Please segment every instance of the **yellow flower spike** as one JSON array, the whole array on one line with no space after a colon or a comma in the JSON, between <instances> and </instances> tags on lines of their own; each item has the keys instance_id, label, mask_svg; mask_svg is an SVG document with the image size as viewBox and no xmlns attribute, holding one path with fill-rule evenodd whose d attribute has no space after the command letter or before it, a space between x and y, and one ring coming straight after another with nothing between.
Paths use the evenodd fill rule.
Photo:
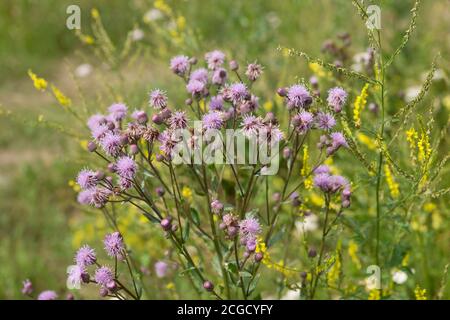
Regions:
<instances>
[{"instance_id":1,"label":"yellow flower spike","mask_svg":"<svg viewBox=\"0 0 450 320\"><path fill-rule=\"evenodd\" d=\"M203 99L199 101L200 110L203 112L205 112L206 109L205 104L205 100Z\"/></svg>"},{"instance_id":2,"label":"yellow flower spike","mask_svg":"<svg viewBox=\"0 0 450 320\"><path fill-rule=\"evenodd\" d=\"M186 20L184 16L178 16L177 20L176 21L177 26L178 30L182 31L183 30L185 29L186 25Z\"/></svg>"},{"instance_id":3,"label":"yellow flower spike","mask_svg":"<svg viewBox=\"0 0 450 320\"><path fill-rule=\"evenodd\" d=\"M355 127L359 128L361 125L361 113L367 102L369 84L367 82L362 89L360 93L356 98L354 102L353 117Z\"/></svg>"},{"instance_id":4,"label":"yellow flower spike","mask_svg":"<svg viewBox=\"0 0 450 320\"><path fill-rule=\"evenodd\" d=\"M71 99L65 96L56 86L52 85L51 84L51 88L54 95L57 100L61 106L66 107L70 106L71 104Z\"/></svg>"},{"instance_id":5,"label":"yellow flower spike","mask_svg":"<svg viewBox=\"0 0 450 320\"><path fill-rule=\"evenodd\" d=\"M91 11L91 15L93 19L98 19L100 16L98 9L94 8L92 8Z\"/></svg>"},{"instance_id":6,"label":"yellow flower spike","mask_svg":"<svg viewBox=\"0 0 450 320\"><path fill-rule=\"evenodd\" d=\"M319 64L314 62L312 62L308 64L308 65L310 69L317 77L322 78L331 77L331 72L326 72L324 68Z\"/></svg>"},{"instance_id":7,"label":"yellow flower spike","mask_svg":"<svg viewBox=\"0 0 450 320\"><path fill-rule=\"evenodd\" d=\"M154 6L157 10L158 9L164 13L170 16L171 14L172 16L172 10L168 4L163 0L157 0L156 2L155 0Z\"/></svg>"},{"instance_id":8,"label":"yellow flower spike","mask_svg":"<svg viewBox=\"0 0 450 320\"><path fill-rule=\"evenodd\" d=\"M32 81L35 88L40 91L45 91L48 85L47 81L43 78L38 77L35 73L34 74L30 68L28 71L28 74Z\"/></svg>"},{"instance_id":9,"label":"yellow flower spike","mask_svg":"<svg viewBox=\"0 0 450 320\"><path fill-rule=\"evenodd\" d=\"M324 205L324 201L323 197L318 194L315 192L314 191L311 195L311 200L312 204L318 207L322 207Z\"/></svg>"},{"instance_id":10,"label":"yellow flower spike","mask_svg":"<svg viewBox=\"0 0 450 320\"><path fill-rule=\"evenodd\" d=\"M361 269L362 266L359 257L357 256L358 250L359 249L357 243L352 240L349 243L348 249L348 253L352 261L358 269Z\"/></svg>"},{"instance_id":11,"label":"yellow flower spike","mask_svg":"<svg viewBox=\"0 0 450 320\"><path fill-rule=\"evenodd\" d=\"M425 133L421 133L421 137L417 143L418 151L418 160L423 163L427 161L429 158L431 154L431 148L428 135Z\"/></svg>"},{"instance_id":12,"label":"yellow flower spike","mask_svg":"<svg viewBox=\"0 0 450 320\"><path fill-rule=\"evenodd\" d=\"M363 144L370 150L376 150L377 148L375 141L366 135L360 132L357 132L356 135L357 139Z\"/></svg>"},{"instance_id":13,"label":"yellow flower spike","mask_svg":"<svg viewBox=\"0 0 450 320\"><path fill-rule=\"evenodd\" d=\"M390 166L386 164L385 166L384 164L384 170L386 178L386 181L388 185L390 191L390 195L394 198L397 198L399 195L399 186L394 179L393 175L389 167Z\"/></svg>"},{"instance_id":14,"label":"yellow flower spike","mask_svg":"<svg viewBox=\"0 0 450 320\"><path fill-rule=\"evenodd\" d=\"M75 192L79 192L81 189L79 185L73 180L69 180L68 183L69 187L71 187Z\"/></svg>"},{"instance_id":15,"label":"yellow flower spike","mask_svg":"<svg viewBox=\"0 0 450 320\"><path fill-rule=\"evenodd\" d=\"M427 300L426 293L426 289L422 289L419 285L417 285L414 291L415 296L416 300Z\"/></svg>"}]
</instances>

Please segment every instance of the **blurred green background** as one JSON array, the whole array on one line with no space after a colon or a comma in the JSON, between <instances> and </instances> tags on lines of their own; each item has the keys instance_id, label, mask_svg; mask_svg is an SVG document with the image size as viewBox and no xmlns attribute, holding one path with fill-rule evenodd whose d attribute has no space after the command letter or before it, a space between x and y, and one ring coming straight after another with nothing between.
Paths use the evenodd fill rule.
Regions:
<instances>
[{"instance_id":1,"label":"blurred green background","mask_svg":"<svg viewBox=\"0 0 450 320\"><path fill-rule=\"evenodd\" d=\"M333 1L329 0L243 1L216 0L212 1L166 1L173 11L185 18L186 27L191 30L196 41L184 45L166 44L163 51L161 43L167 40L144 22L144 15L155 6L153 1L137 0L124 1L118 0L81 1L69 0L1 0L0 5L0 103L2 110L11 110L11 115L2 114L0 121L0 298L21 298L20 288L22 280L29 277L35 284L36 290L65 288L65 267L72 259L74 248L70 221L80 213L75 204L76 195L68 183L81 167L79 143L37 121L41 114L70 128L72 121L51 96L35 90L27 75L28 68L55 84L68 96L76 97L77 89L67 70L84 63L92 63L94 74L103 68L101 61L92 59L92 50L65 26L67 5L78 4L82 10L82 34L90 34L91 10L94 6L99 10L105 28L114 43L120 47L125 42L128 32L134 28L143 29L144 37L141 41L144 55L138 66L121 66L123 72L133 85L131 89L141 95L158 84L164 84L172 94L170 86L174 79L167 67L171 55L178 53L200 54L208 50L218 48L246 63L257 60L266 67L263 87L272 90L278 85L279 74L287 69L276 48L279 44L308 52L313 56L319 55L323 41L345 31L352 34L354 52L364 51L367 46L366 30L349 0ZM439 51L448 68L450 48L450 17L449 2L445 0L423 1L416 30L402 55L395 64L399 77L397 90L403 90L410 86L420 84L422 73L428 70L434 54ZM407 28L413 1L381 1L382 23L385 49L392 51L400 42L403 31ZM299 60L290 60L288 80L292 81L307 70L306 64ZM95 98L97 88L103 87L93 75L79 80L89 91L86 95ZM154 83L143 83L140 77L144 72L147 81Z\"/></svg>"}]
</instances>

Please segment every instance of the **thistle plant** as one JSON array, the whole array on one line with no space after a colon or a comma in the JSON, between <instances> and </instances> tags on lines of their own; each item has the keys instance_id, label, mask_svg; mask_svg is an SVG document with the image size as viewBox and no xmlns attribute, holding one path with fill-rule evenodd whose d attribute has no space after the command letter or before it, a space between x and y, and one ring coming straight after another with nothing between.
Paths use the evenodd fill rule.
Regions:
<instances>
[{"instance_id":1,"label":"thistle plant","mask_svg":"<svg viewBox=\"0 0 450 320\"><path fill-rule=\"evenodd\" d=\"M95 243L85 243L77 251L67 281L73 286L97 286L99 296L120 299L141 299L150 297L150 280L174 278L181 288L170 297L226 299L259 299L265 291L270 298L282 298L287 290L299 299L348 298L381 299L396 298L394 286L405 283L412 272L409 264L412 248L403 244L411 232L417 232L420 245L424 246L423 230L438 229L440 214L435 203L446 197L450 188L441 185L441 178L449 156L440 157L437 149L445 144L448 122L437 133L434 126L436 110L432 103L423 117L418 111L431 87L439 59L434 60L419 93L409 103L399 99L392 88L391 70L414 30L420 1L416 1L409 27L398 49L390 53L384 48L381 30L368 30L369 48L351 59L350 34L339 34L339 43L327 40L323 46L324 60L295 49L279 46L278 51L285 56L305 58L313 74L307 82L305 74L271 92L259 88L266 69L258 60L243 65L239 59L217 49L196 57L183 53L166 60L176 89L150 85L146 105L136 109L125 101L109 101L106 112L91 113L86 121L89 137L85 150L91 161L82 165L76 179L78 187L77 203L104 216L110 230L103 238L104 255L101 259ZM152 272L128 239L133 237L119 221L124 212L130 213L133 220L144 221L139 227L153 239L161 240L149 250L164 248L164 259L157 258ZM447 267L443 277L424 270L428 283L444 283L429 296L443 296ZM427 292L417 280L409 294L419 299L427 298ZM375 285L362 268L379 267L381 271ZM46 91L47 82L30 71L30 76L38 90ZM365 23L369 17L361 3L355 0L354 4ZM157 2L161 10L172 19L176 15L162 2ZM71 99L64 99L53 90L55 97L71 111ZM23 294L32 295L32 283L25 281ZM44 291L39 298L55 300L56 294ZM112 56L106 60L113 67L119 63ZM166 289L175 286L171 280Z\"/></svg>"}]
</instances>

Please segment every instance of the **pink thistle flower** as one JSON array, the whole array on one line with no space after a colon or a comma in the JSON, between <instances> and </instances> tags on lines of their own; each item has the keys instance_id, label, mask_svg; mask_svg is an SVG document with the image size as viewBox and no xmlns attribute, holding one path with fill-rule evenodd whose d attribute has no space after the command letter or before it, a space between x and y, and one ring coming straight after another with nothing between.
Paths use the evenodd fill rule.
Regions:
<instances>
[{"instance_id":1,"label":"pink thistle flower","mask_svg":"<svg viewBox=\"0 0 450 320\"><path fill-rule=\"evenodd\" d=\"M331 88L328 92L327 102L329 106L333 107L334 111L338 113L341 112L342 109L345 104L348 95L346 91L340 87L333 87L335 88Z\"/></svg>"},{"instance_id":2,"label":"pink thistle flower","mask_svg":"<svg viewBox=\"0 0 450 320\"><path fill-rule=\"evenodd\" d=\"M205 86L207 84L208 80L208 73L207 69L203 68L199 68L199 69L194 70L191 74L189 78L190 81L195 80L202 82Z\"/></svg>"},{"instance_id":3,"label":"pink thistle flower","mask_svg":"<svg viewBox=\"0 0 450 320\"><path fill-rule=\"evenodd\" d=\"M287 99L287 105L289 110L308 107L312 102L312 98L310 94L306 88L304 86L300 85L293 85L288 89L286 97Z\"/></svg>"},{"instance_id":4,"label":"pink thistle flower","mask_svg":"<svg viewBox=\"0 0 450 320\"><path fill-rule=\"evenodd\" d=\"M113 232L115 233L108 234L105 236L104 241L105 249L107 253L109 256L119 258L121 261L124 257L124 251L125 249L123 239L119 232Z\"/></svg>"},{"instance_id":5,"label":"pink thistle flower","mask_svg":"<svg viewBox=\"0 0 450 320\"><path fill-rule=\"evenodd\" d=\"M37 300L55 300L59 297L58 296L55 291L49 290L47 290L42 292L38 295Z\"/></svg>"},{"instance_id":6,"label":"pink thistle flower","mask_svg":"<svg viewBox=\"0 0 450 320\"><path fill-rule=\"evenodd\" d=\"M176 74L180 76L184 76L188 70L190 65L188 56L180 55L172 58L170 62L170 69Z\"/></svg>"},{"instance_id":7,"label":"pink thistle flower","mask_svg":"<svg viewBox=\"0 0 450 320\"><path fill-rule=\"evenodd\" d=\"M90 247L91 246L85 245L79 249L75 255L75 256L74 260L77 265L83 267L92 265L96 262L97 258L96 257L95 250Z\"/></svg>"},{"instance_id":8,"label":"pink thistle flower","mask_svg":"<svg viewBox=\"0 0 450 320\"><path fill-rule=\"evenodd\" d=\"M149 93L149 101L150 105L156 109L162 109L167 107L168 98L165 92L159 89L156 89Z\"/></svg>"},{"instance_id":9,"label":"pink thistle flower","mask_svg":"<svg viewBox=\"0 0 450 320\"><path fill-rule=\"evenodd\" d=\"M222 52L218 50L214 50L205 54L205 59L208 65L208 68L213 70L216 69L221 66L224 62L225 58L225 54Z\"/></svg>"},{"instance_id":10,"label":"pink thistle flower","mask_svg":"<svg viewBox=\"0 0 450 320\"><path fill-rule=\"evenodd\" d=\"M172 114L170 118L169 117L168 123L171 129L183 129L187 127L187 120L186 113L183 111L178 111L173 113Z\"/></svg>"},{"instance_id":11,"label":"pink thistle flower","mask_svg":"<svg viewBox=\"0 0 450 320\"><path fill-rule=\"evenodd\" d=\"M127 180L131 180L133 179L135 175L137 170L137 166L134 160L131 158L127 156L123 156L117 160L115 168L118 175L122 178L129 179Z\"/></svg>"},{"instance_id":12,"label":"pink thistle flower","mask_svg":"<svg viewBox=\"0 0 450 320\"><path fill-rule=\"evenodd\" d=\"M98 182L98 180L97 176L95 172L91 170L84 169L79 172L79 173L76 180L79 186L83 189L88 189L96 186Z\"/></svg>"},{"instance_id":13,"label":"pink thistle flower","mask_svg":"<svg viewBox=\"0 0 450 320\"><path fill-rule=\"evenodd\" d=\"M224 122L223 118L221 113L216 111L212 111L202 116L202 125L204 129L219 129L223 126Z\"/></svg>"},{"instance_id":14,"label":"pink thistle flower","mask_svg":"<svg viewBox=\"0 0 450 320\"><path fill-rule=\"evenodd\" d=\"M126 117L127 112L127 108L125 104L121 103L114 103L116 104L112 104L108 109L111 119L115 121L120 121Z\"/></svg>"}]
</instances>

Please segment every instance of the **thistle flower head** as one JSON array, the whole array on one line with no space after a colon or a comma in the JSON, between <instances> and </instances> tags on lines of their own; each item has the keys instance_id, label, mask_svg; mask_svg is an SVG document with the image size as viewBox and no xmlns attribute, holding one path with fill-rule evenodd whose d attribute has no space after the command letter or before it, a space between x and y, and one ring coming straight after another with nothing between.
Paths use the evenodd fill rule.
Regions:
<instances>
[{"instance_id":1,"label":"thistle flower head","mask_svg":"<svg viewBox=\"0 0 450 320\"><path fill-rule=\"evenodd\" d=\"M221 66L224 62L225 58L225 54L222 52L218 50L214 50L205 54L205 59L208 65L208 68L213 70Z\"/></svg>"},{"instance_id":2,"label":"thistle flower head","mask_svg":"<svg viewBox=\"0 0 450 320\"><path fill-rule=\"evenodd\" d=\"M301 112L293 116L292 120L292 124L297 132L301 134L304 134L312 127L314 118L312 114L306 111L301 111Z\"/></svg>"},{"instance_id":3,"label":"thistle flower head","mask_svg":"<svg viewBox=\"0 0 450 320\"><path fill-rule=\"evenodd\" d=\"M172 113L170 119L169 117L168 123L171 129L183 129L187 127L187 120L186 113L183 111L177 111L173 113Z\"/></svg>"},{"instance_id":4,"label":"thistle flower head","mask_svg":"<svg viewBox=\"0 0 450 320\"><path fill-rule=\"evenodd\" d=\"M78 266L82 266L83 267L93 265L96 261L96 257L95 250L88 246L89 245L84 245L79 249L75 255L74 261Z\"/></svg>"},{"instance_id":5,"label":"thistle flower head","mask_svg":"<svg viewBox=\"0 0 450 320\"><path fill-rule=\"evenodd\" d=\"M280 130L278 125L271 123L265 123L260 130L259 134L260 142L262 143L266 143L275 144L282 140L284 137L284 133Z\"/></svg>"},{"instance_id":6,"label":"thistle flower head","mask_svg":"<svg viewBox=\"0 0 450 320\"><path fill-rule=\"evenodd\" d=\"M69 284L70 283L72 287L78 287L83 281L87 272L84 266L77 265L69 267L68 270L68 276L67 280Z\"/></svg>"},{"instance_id":7,"label":"thistle flower head","mask_svg":"<svg viewBox=\"0 0 450 320\"><path fill-rule=\"evenodd\" d=\"M162 278L166 276L168 269L168 265L166 262L162 261L157 261L154 266L156 275L158 278Z\"/></svg>"},{"instance_id":8,"label":"thistle flower head","mask_svg":"<svg viewBox=\"0 0 450 320\"><path fill-rule=\"evenodd\" d=\"M114 103L108 108L109 114L112 120L117 121L119 121L125 118L127 114L127 111L128 109L126 105L122 103Z\"/></svg>"},{"instance_id":9,"label":"thistle flower head","mask_svg":"<svg viewBox=\"0 0 450 320\"><path fill-rule=\"evenodd\" d=\"M159 89L154 89L156 90L151 91L149 95L149 101L150 105L156 109L162 109L167 107L168 98L165 92Z\"/></svg>"},{"instance_id":10,"label":"thistle flower head","mask_svg":"<svg viewBox=\"0 0 450 320\"><path fill-rule=\"evenodd\" d=\"M330 155L337 151L340 147L348 147L347 141L346 140L344 136L341 132L334 132L330 135L331 139L331 143L329 147L328 145L327 152L327 154Z\"/></svg>"},{"instance_id":11,"label":"thistle flower head","mask_svg":"<svg viewBox=\"0 0 450 320\"><path fill-rule=\"evenodd\" d=\"M87 189L91 191L90 205L91 205L97 208L102 208L107 202L112 192L109 190L103 187L95 186L97 187Z\"/></svg>"},{"instance_id":12,"label":"thistle flower head","mask_svg":"<svg viewBox=\"0 0 450 320\"><path fill-rule=\"evenodd\" d=\"M96 114L94 115L93 115L88 119L87 124L88 128L92 131L100 125L103 124L107 123L105 122L107 121L105 116L101 114Z\"/></svg>"},{"instance_id":13,"label":"thistle flower head","mask_svg":"<svg viewBox=\"0 0 450 320\"><path fill-rule=\"evenodd\" d=\"M259 221L254 217L248 217L240 222L239 225L239 231L241 238L248 239L255 239L261 232L261 227Z\"/></svg>"},{"instance_id":14,"label":"thistle flower head","mask_svg":"<svg viewBox=\"0 0 450 320\"><path fill-rule=\"evenodd\" d=\"M135 175L137 170L137 166L134 160L131 158L127 156L123 156L117 160L115 168L118 175L122 178L129 179L127 180L131 180L133 179Z\"/></svg>"},{"instance_id":15,"label":"thistle flower head","mask_svg":"<svg viewBox=\"0 0 450 320\"><path fill-rule=\"evenodd\" d=\"M27 295L31 295L33 291L33 287L32 283L29 279L25 279L27 280L23 281L23 285L22 290L21 289L22 294Z\"/></svg>"},{"instance_id":16,"label":"thistle flower head","mask_svg":"<svg viewBox=\"0 0 450 320\"><path fill-rule=\"evenodd\" d=\"M110 283L114 281L114 276L113 272L110 268L106 266L103 266L96 269L94 278L98 285L99 285L103 287L107 287Z\"/></svg>"},{"instance_id":17,"label":"thistle flower head","mask_svg":"<svg viewBox=\"0 0 450 320\"><path fill-rule=\"evenodd\" d=\"M222 111L223 109L224 101L222 97L223 96L218 95L216 96L211 97L209 106L209 110L212 111Z\"/></svg>"},{"instance_id":18,"label":"thistle flower head","mask_svg":"<svg viewBox=\"0 0 450 320\"><path fill-rule=\"evenodd\" d=\"M224 85L226 81L227 77L227 73L225 69L221 68L217 68L213 73L212 78L211 80L213 84L220 85Z\"/></svg>"},{"instance_id":19,"label":"thistle flower head","mask_svg":"<svg viewBox=\"0 0 450 320\"><path fill-rule=\"evenodd\" d=\"M244 115L243 120L241 124L242 129L242 133L247 137L253 137L257 135L259 131L264 125L263 121L261 117L257 117L253 115Z\"/></svg>"},{"instance_id":20,"label":"thistle flower head","mask_svg":"<svg viewBox=\"0 0 450 320\"><path fill-rule=\"evenodd\" d=\"M297 108L305 108L309 106L312 102L312 98L310 94L306 88L302 85L293 85L288 89L286 97L288 109L291 110Z\"/></svg>"},{"instance_id":21,"label":"thistle flower head","mask_svg":"<svg viewBox=\"0 0 450 320\"><path fill-rule=\"evenodd\" d=\"M228 92L230 100L235 104L236 104L241 101L248 97L249 95L247 88L244 83L238 82L240 83L234 83L229 86L229 92Z\"/></svg>"},{"instance_id":22,"label":"thistle flower head","mask_svg":"<svg viewBox=\"0 0 450 320\"><path fill-rule=\"evenodd\" d=\"M93 138L97 141L101 140L110 130L107 124L105 123L103 123L96 126L91 129L91 134Z\"/></svg>"},{"instance_id":23,"label":"thistle flower head","mask_svg":"<svg viewBox=\"0 0 450 320\"><path fill-rule=\"evenodd\" d=\"M329 113L319 112L316 117L316 124L317 128L324 130L329 130L333 128L335 126L336 122L335 118L330 114Z\"/></svg>"},{"instance_id":24,"label":"thistle flower head","mask_svg":"<svg viewBox=\"0 0 450 320\"><path fill-rule=\"evenodd\" d=\"M78 194L77 199L78 203L82 204L83 205L87 205L91 203L92 197L92 190L90 189L86 189L88 190L83 190Z\"/></svg>"},{"instance_id":25,"label":"thistle flower head","mask_svg":"<svg viewBox=\"0 0 450 320\"><path fill-rule=\"evenodd\" d=\"M222 203L218 200L216 199L211 202L211 208L214 214L220 214L222 211L224 207Z\"/></svg>"},{"instance_id":26,"label":"thistle flower head","mask_svg":"<svg viewBox=\"0 0 450 320\"><path fill-rule=\"evenodd\" d=\"M106 235L104 239L105 250L109 256L119 258L120 260L123 259L124 247L123 239L119 232L114 232Z\"/></svg>"},{"instance_id":27,"label":"thistle flower head","mask_svg":"<svg viewBox=\"0 0 450 320\"><path fill-rule=\"evenodd\" d=\"M248 63L247 69L245 73L249 80L252 81L256 81L261 75L263 71L263 69L261 65L256 63L250 63L249 65Z\"/></svg>"},{"instance_id":28,"label":"thistle flower head","mask_svg":"<svg viewBox=\"0 0 450 320\"><path fill-rule=\"evenodd\" d=\"M190 74L189 81L196 80L206 85L208 81L208 70L204 68L200 68L195 70Z\"/></svg>"},{"instance_id":29,"label":"thistle flower head","mask_svg":"<svg viewBox=\"0 0 450 320\"><path fill-rule=\"evenodd\" d=\"M223 126L224 122L223 117L221 113L217 111L210 111L210 112L202 116L202 127L205 129L219 129Z\"/></svg>"},{"instance_id":30,"label":"thistle flower head","mask_svg":"<svg viewBox=\"0 0 450 320\"><path fill-rule=\"evenodd\" d=\"M334 111L338 113L339 112L340 112L345 104L347 97L347 93L343 88L339 87L333 87L335 88L331 88L328 92L327 102L329 106L333 107Z\"/></svg>"},{"instance_id":31,"label":"thistle flower head","mask_svg":"<svg viewBox=\"0 0 450 320\"><path fill-rule=\"evenodd\" d=\"M42 292L38 295L37 300L55 300L59 297L58 296L55 291L49 290L47 290Z\"/></svg>"},{"instance_id":32,"label":"thistle flower head","mask_svg":"<svg viewBox=\"0 0 450 320\"><path fill-rule=\"evenodd\" d=\"M84 169L79 172L79 173L76 179L77 182L79 186L83 189L88 189L96 186L98 182L97 176L95 172L91 170Z\"/></svg>"},{"instance_id":33,"label":"thistle flower head","mask_svg":"<svg viewBox=\"0 0 450 320\"><path fill-rule=\"evenodd\" d=\"M324 173L328 173L330 172L330 168L326 165L322 165L318 166L314 171L314 174L318 175L319 174Z\"/></svg>"},{"instance_id":34,"label":"thistle flower head","mask_svg":"<svg viewBox=\"0 0 450 320\"><path fill-rule=\"evenodd\" d=\"M102 139L101 138L100 144L105 153L113 157L115 157L119 155L121 148L122 144L122 140L120 135L116 133L112 132L107 132Z\"/></svg>"},{"instance_id":35,"label":"thistle flower head","mask_svg":"<svg viewBox=\"0 0 450 320\"><path fill-rule=\"evenodd\" d=\"M189 59L188 57L183 55L179 55L172 58L170 62L170 69L176 74L180 76L184 76L188 70L189 68Z\"/></svg>"},{"instance_id":36,"label":"thistle flower head","mask_svg":"<svg viewBox=\"0 0 450 320\"><path fill-rule=\"evenodd\" d=\"M193 95L194 96L201 96L205 89L205 83L201 81L193 79L191 79L186 86L187 91Z\"/></svg>"}]
</instances>

